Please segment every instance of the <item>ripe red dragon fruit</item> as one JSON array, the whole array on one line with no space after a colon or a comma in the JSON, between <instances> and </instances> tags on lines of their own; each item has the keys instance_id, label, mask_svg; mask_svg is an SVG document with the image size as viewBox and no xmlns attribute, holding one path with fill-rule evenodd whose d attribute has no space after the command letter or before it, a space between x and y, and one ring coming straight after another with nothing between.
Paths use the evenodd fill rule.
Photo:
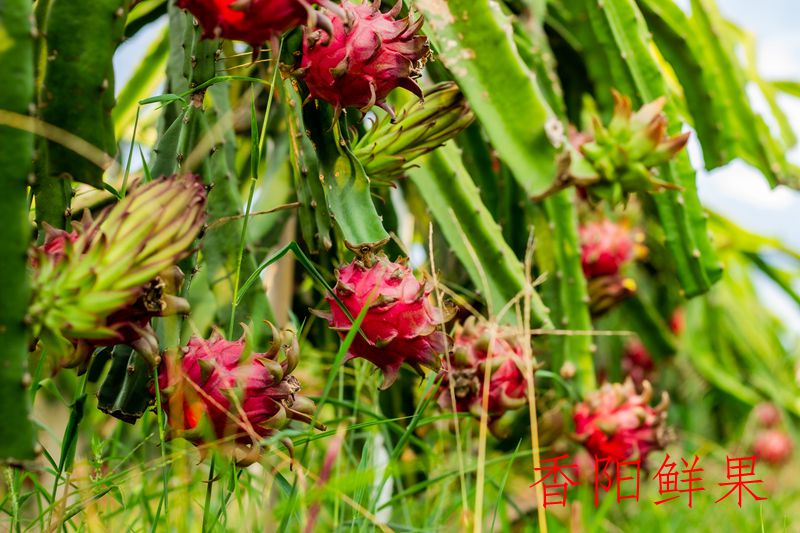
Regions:
<instances>
[{"instance_id":1,"label":"ripe red dragon fruit","mask_svg":"<svg viewBox=\"0 0 800 533\"><path fill-rule=\"evenodd\" d=\"M485 380L487 367L490 371L488 398L488 413L491 429L497 436L502 436L503 432L499 420L506 412L517 409L527 404L527 382L520 366L524 360L524 351L520 341L519 334L507 328L478 320L470 316L463 325L459 324L454 329L452 352L449 357L451 368L447 368L447 362L442 372L443 377L438 399L439 405L444 409L452 410L453 406L450 386L452 382L455 398L455 410L459 412L470 412L478 419L481 415ZM491 367L488 366L488 359L491 354Z\"/></svg>"},{"instance_id":2,"label":"ripe red dragon fruit","mask_svg":"<svg viewBox=\"0 0 800 533\"><path fill-rule=\"evenodd\" d=\"M581 259L584 272L588 279L603 276L616 275L620 270L622 266L633 258L634 242L628 229L607 219L606 220L589 222L578 229L581 243Z\"/></svg>"},{"instance_id":3,"label":"ripe red dragon fruit","mask_svg":"<svg viewBox=\"0 0 800 533\"><path fill-rule=\"evenodd\" d=\"M330 26L319 12L313 9L313 4L324 5L336 10L336 6L326 0L177 0L178 7L186 9L197 18L204 31L204 38L223 38L244 41L255 48L267 41L303 24Z\"/></svg>"},{"instance_id":4,"label":"ripe red dragon fruit","mask_svg":"<svg viewBox=\"0 0 800 533\"><path fill-rule=\"evenodd\" d=\"M770 429L762 431L758 434L752 446L753 453L757 458L766 462L772 465L780 465L785 463L791 455L793 447L792 441L787 433L779 429Z\"/></svg>"},{"instance_id":5,"label":"ripe red dragon fruit","mask_svg":"<svg viewBox=\"0 0 800 533\"><path fill-rule=\"evenodd\" d=\"M632 339L625 343L622 361L622 369L625 374L632 379L634 383L637 387L641 387L646 379L648 381L652 374L655 365L649 352L642 342L638 339Z\"/></svg>"},{"instance_id":6,"label":"ripe red dragon fruit","mask_svg":"<svg viewBox=\"0 0 800 533\"><path fill-rule=\"evenodd\" d=\"M652 395L652 388L648 381L643 382L643 394L637 394L632 380L628 379L624 384L604 384L600 389L589 394L584 401L574 406L573 419L575 426L575 438L593 455L602 459L607 458L620 461L643 459L652 451L663 449L670 439L670 432L666 425L666 419L669 400L667 393L663 393L661 402L655 408L649 405Z\"/></svg>"},{"instance_id":7,"label":"ripe red dragon fruit","mask_svg":"<svg viewBox=\"0 0 800 533\"><path fill-rule=\"evenodd\" d=\"M451 313L444 311L433 304L431 296L432 288L428 283L419 281L408 266L401 262L391 262L383 253L355 260L337 271L337 281L334 291L352 316L357 317L366 303L371 302L361 325L362 334L356 335L349 349L347 359L364 358L380 368L383 374L381 389L387 389L396 379L400 368L404 362L422 374L421 365L438 371L440 364L440 356L446 348L446 335L442 330L442 324L451 318ZM327 319L330 326L344 337L351 327L351 320L334 299L329 295L327 300L331 308L330 313L315 311L317 315Z\"/></svg>"},{"instance_id":8,"label":"ripe red dragon fruit","mask_svg":"<svg viewBox=\"0 0 800 533\"><path fill-rule=\"evenodd\" d=\"M753 410L753 414L759 425L766 428L771 428L776 426L781 420L781 414L777 407L773 404L768 402L764 402L757 405Z\"/></svg>"},{"instance_id":9,"label":"ripe red dragon fruit","mask_svg":"<svg viewBox=\"0 0 800 533\"><path fill-rule=\"evenodd\" d=\"M420 74L429 53L427 37L416 34L424 21L420 18L413 22L410 17L400 20L395 19L402 7L402 0L385 14L380 11L381 0L356 5L346 0L342 4L344 16L332 13L330 17L333 29L330 34L317 30L307 32L303 48L303 57L300 70L309 89L311 97L323 100L335 106L337 110L346 107L355 107L365 111L377 104L393 114L385 101L387 96L395 87L403 87L422 99L422 91L413 78Z\"/></svg>"},{"instance_id":10,"label":"ripe red dragon fruit","mask_svg":"<svg viewBox=\"0 0 800 533\"><path fill-rule=\"evenodd\" d=\"M315 408L311 400L297 394L301 387L297 379L291 375L297 364L299 350L295 335L290 331L279 332L273 328L273 343L266 353L246 353L244 337L236 341L228 341L215 333L210 340L194 337L183 350L180 357L165 357L159 379L162 396L162 407L166 411L172 438L181 437L197 445L210 443L220 439L222 447L231 451L239 464L249 464L257 460L261 452L260 440L281 430L292 420L311 423ZM290 442L283 441L291 451Z\"/></svg>"}]
</instances>

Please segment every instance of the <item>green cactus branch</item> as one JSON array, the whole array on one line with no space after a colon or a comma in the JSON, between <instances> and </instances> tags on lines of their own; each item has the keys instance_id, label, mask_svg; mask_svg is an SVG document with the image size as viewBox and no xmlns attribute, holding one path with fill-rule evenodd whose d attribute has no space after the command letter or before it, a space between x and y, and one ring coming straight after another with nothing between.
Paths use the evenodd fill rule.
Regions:
<instances>
[{"instance_id":1,"label":"green cactus branch","mask_svg":"<svg viewBox=\"0 0 800 533\"><path fill-rule=\"evenodd\" d=\"M34 136L29 132L0 125L0 245L0 288L4 298L0 309L0 416L4 422L0 428L0 461L17 461L33 459L36 455L36 430L30 418L28 359L29 334L25 322L30 295L30 287L27 269L27 251L32 229L28 221L27 186L32 167ZM8 0L0 4L0 33L5 37L0 50L0 61L7 70L6 84L0 94L0 109L22 114L28 113L34 100L33 35L31 4L30 0Z\"/></svg>"},{"instance_id":2,"label":"green cactus branch","mask_svg":"<svg viewBox=\"0 0 800 533\"><path fill-rule=\"evenodd\" d=\"M100 0L93 3L91 9L80 3L67 0L50 0L44 27L39 29L46 35L47 55L43 86L39 93L40 112L44 122L60 127L87 141L111 155L116 154L116 143L111 115L115 102L112 57L117 46L122 40L130 0ZM71 179L101 188L104 171L90 161L80 157L56 143L47 143L47 179Z\"/></svg>"},{"instance_id":3,"label":"green cactus branch","mask_svg":"<svg viewBox=\"0 0 800 533\"><path fill-rule=\"evenodd\" d=\"M440 58L461 87L499 154L513 171L515 178L530 197L547 191L556 176L555 156L556 150L548 135L547 130L552 115L537 85L514 46L510 24L496 2L485 0L417 0L413 3L425 16Z\"/></svg>"},{"instance_id":4,"label":"green cactus branch","mask_svg":"<svg viewBox=\"0 0 800 533\"><path fill-rule=\"evenodd\" d=\"M452 144L448 144L420 159L420 167L409 170L409 176L420 191L453 251L467 270L475 286L485 292L484 296L492 313L498 313L511 301L524 291L525 279L523 266L503 238L501 230L481 200L481 195L463 164L457 148ZM552 327L548 311L535 291L532 301L532 319L535 327ZM502 320L514 321L513 309Z\"/></svg>"}]
</instances>

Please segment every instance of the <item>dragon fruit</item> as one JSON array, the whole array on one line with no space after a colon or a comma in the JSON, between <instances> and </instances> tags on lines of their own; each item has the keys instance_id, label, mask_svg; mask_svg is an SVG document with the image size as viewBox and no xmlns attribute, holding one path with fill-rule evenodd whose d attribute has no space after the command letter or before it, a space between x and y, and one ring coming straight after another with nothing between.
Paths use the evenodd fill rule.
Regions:
<instances>
[{"instance_id":1,"label":"dragon fruit","mask_svg":"<svg viewBox=\"0 0 800 533\"><path fill-rule=\"evenodd\" d=\"M617 274L623 266L633 258L634 252L634 242L628 229L607 219L600 221L593 221L583 225L579 229L579 234L581 245L581 260L583 269L587 278L592 278Z\"/></svg>"},{"instance_id":2,"label":"dragon fruit","mask_svg":"<svg viewBox=\"0 0 800 533\"><path fill-rule=\"evenodd\" d=\"M575 438L593 455L602 459L610 459L620 461L643 459L652 451L663 449L672 437L666 423L667 410L669 402L668 394L664 392L660 403L655 408L649 405L652 395L650 382L644 381L642 394L637 394L632 380L628 379L624 384L604 384L600 389L589 394L584 401L576 405L573 412L573 420L575 424Z\"/></svg>"},{"instance_id":3,"label":"dragon fruit","mask_svg":"<svg viewBox=\"0 0 800 533\"><path fill-rule=\"evenodd\" d=\"M397 87L405 88L422 99L423 93L413 78L419 76L429 53L427 37L416 34L423 22L422 17L413 22L410 17L400 20L395 20L404 2L398 1L394 8L384 14L380 10L381 0L356 5L346 0L341 6L344 11L343 16L331 12L332 31L328 34L320 30L309 30L304 41L303 56L299 73L303 75L312 98L321 99L335 106L338 112L343 107L355 107L365 111L378 104L393 115L393 111L386 102L387 95Z\"/></svg>"},{"instance_id":4,"label":"dragon fruit","mask_svg":"<svg viewBox=\"0 0 800 533\"><path fill-rule=\"evenodd\" d=\"M162 395L162 407L167 414L171 438L181 437L196 445L209 444L218 440L223 450L230 453L240 465L246 466L260 458L262 439L273 435L288 425L291 419L311 424L315 410L313 401L297 394L301 385L292 373L298 362L299 349L295 334L290 331L278 331L273 327L273 343L266 353L247 353L244 337L236 341L228 341L215 333L210 340L193 337L183 349L181 356L165 356L158 380ZM291 450L291 441L283 440L284 444Z\"/></svg>"},{"instance_id":5,"label":"dragon fruit","mask_svg":"<svg viewBox=\"0 0 800 533\"><path fill-rule=\"evenodd\" d=\"M637 387L641 387L645 380L649 380L654 369L654 362L649 352L642 342L638 339L633 339L625 343L622 361L622 369L625 374L631 378Z\"/></svg>"},{"instance_id":6,"label":"dragon fruit","mask_svg":"<svg viewBox=\"0 0 800 533\"><path fill-rule=\"evenodd\" d=\"M335 5L327 0L177 0L178 7L185 9L197 18L204 31L204 38L223 38L243 41L255 48L287 31L307 23L312 27L319 26L330 28L330 23L320 12L313 9L314 4L323 5L333 10L337 9Z\"/></svg>"},{"instance_id":7,"label":"dragon fruit","mask_svg":"<svg viewBox=\"0 0 800 533\"><path fill-rule=\"evenodd\" d=\"M504 327L476 321L475 317L469 317L463 325L459 324L454 329L452 353L449 358L451 368L445 367L442 372L442 380L438 400L439 405L444 409L452 410L453 406L450 385L454 388L455 411L472 413L477 419L481 417L486 371L490 367L488 399L488 413L491 429L496 436L502 436L504 432L499 421L506 412L517 409L527 404L527 382L524 374L519 367L524 359L524 351L519 342L519 334ZM491 367L487 366L489 355L491 355Z\"/></svg>"},{"instance_id":8,"label":"dragon fruit","mask_svg":"<svg viewBox=\"0 0 800 533\"><path fill-rule=\"evenodd\" d=\"M357 317L368 300L370 306L361 324L361 334L357 334L349 348L347 359L364 358L381 369L383 376L382 390L393 384L403 363L407 364L422 374L421 365L437 371L440 367L440 355L445 351L447 335L442 331L442 324L451 318L451 313L435 306L431 298L432 287L428 283L419 281L408 266L401 262L391 262L383 253L358 259L337 270L337 281L334 291L352 317ZM332 297L328 295L327 300L332 311L328 312L313 311L319 316L328 320L330 326L344 337L351 327L351 319Z\"/></svg>"},{"instance_id":9,"label":"dragon fruit","mask_svg":"<svg viewBox=\"0 0 800 533\"><path fill-rule=\"evenodd\" d=\"M756 457L772 465L780 465L785 463L791 455L793 446L792 440L785 432L779 429L769 429L761 432L757 435L752 447L753 452Z\"/></svg>"},{"instance_id":10,"label":"dragon fruit","mask_svg":"<svg viewBox=\"0 0 800 533\"><path fill-rule=\"evenodd\" d=\"M764 402L757 405L753 410L753 414L759 425L766 428L771 428L776 426L781 420L781 414L777 407L773 404L768 402Z\"/></svg>"}]
</instances>

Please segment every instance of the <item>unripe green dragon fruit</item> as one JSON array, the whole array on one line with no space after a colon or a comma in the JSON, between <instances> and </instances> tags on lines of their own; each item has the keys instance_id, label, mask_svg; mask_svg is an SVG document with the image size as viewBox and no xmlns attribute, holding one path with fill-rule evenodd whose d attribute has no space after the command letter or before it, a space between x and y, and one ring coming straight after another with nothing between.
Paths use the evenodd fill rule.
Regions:
<instances>
[{"instance_id":1,"label":"unripe green dragon fruit","mask_svg":"<svg viewBox=\"0 0 800 533\"><path fill-rule=\"evenodd\" d=\"M363 137L359 139L353 148L354 155L360 160L370 180L388 183L401 176L414 160L442 145L457 135L471 124L475 117L463 94L454 82L442 82L425 91L424 101L413 100L401 108L394 119L384 118L375 123Z\"/></svg>"},{"instance_id":2,"label":"unripe green dragon fruit","mask_svg":"<svg viewBox=\"0 0 800 533\"><path fill-rule=\"evenodd\" d=\"M311 400L298 394L301 385L292 374L298 363L299 348L294 331L279 331L270 325L273 331L273 342L266 353L248 353L244 337L236 341L227 341L217 333L207 340L194 336L178 356L165 355L159 378L163 408L167 415L171 438L183 438L197 445L210 444L215 442L241 465L247 465L257 461L262 452L262 440L285 428L293 420L311 424L315 411L315 405ZM292 451L291 440L283 439L284 444Z\"/></svg>"},{"instance_id":3,"label":"unripe green dragon fruit","mask_svg":"<svg viewBox=\"0 0 800 533\"><path fill-rule=\"evenodd\" d=\"M175 267L176 263L191 253L190 248L205 222L206 191L199 178L192 176L158 178L150 183L135 182L122 200L104 210L93 220L87 215L68 238L58 233L58 244L52 239L33 253L33 296L28 315L35 335L41 339L49 354L59 358L64 366L77 366L86 362L94 346L124 343L131 345L155 363L158 353L156 337L149 325L150 317L188 312L188 302L173 295L183 276Z\"/></svg>"},{"instance_id":4,"label":"unripe green dragon fruit","mask_svg":"<svg viewBox=\"0 0 800 533\"><path fill-rule=\"evenodd\" d=\"M648 381L643 382L643 393L637 394L633 381L629 379L623 384L604 384L599 390L589 393L583 402L576 404L572 417L575 424L575 438L595 457L623 461L640 458L644 460L651 451L663 449L672 438L672 434L666 423L667 411L669 404L668 394L664 391L660 404L655 407L651 407L652 387Z\"/></svg>"},{"instance_id":5,"label":"unripe green dragon fruit","mask_svg":"<svg viewBox=\"0 0 800 533\"><path fill-rule=\"evenodd\" d=\"M423 97L422 91L413 78L420 75L429 53L428 38L417 33L424 21L420 18L413 22L410 17L400 20L395 20L403 5L401 0L387 14L380 11L381 0L356 5L347 0L341 4L342 14L330 13L332 31L328 33L320 29L308 31L304 41L302 63L298 73L303 76L312 98L323 100L335 106L338 112L341 108L354 107L366 111L377 104L393 114L392 108L386 103L386 97L394 88L403 87L419 97Z\"/></svg>"},{"instance_id":6,"label":"unripe green dragon fruit","mask_svg":"<svg viewBox=\"0 0 800 533\"><path fill-rule=\"evenodd\" d=\"M462 324L456 325L453 335L453 346L449 357L450 367L445 366L441 373L442 379L438 400L439 405L444 409L470 413L477 418L481 417L486 374L489 370L488 411L489 428L498 438L506 435L502 418L506 413L527 405L527 381L521 369L525 355L518 333L508 328L483 321L479 322L474 317L470 317ZM454 388L455 402L453 406L450 385Z\"/></svg>"},{"instance_id":7,"label":"unripe green dragon fruit","mask_svg":"<svg viewBox=\"0 0 800 533\"><path fill-rule=\"evenodd\" d=\"M446 336L441 327L453 314L435 306L431 298L432 286L417 279L410 268L402 262L391 262L383 253L355 259L349 264L337 270L337 281L334 291L352 317L357 317L365 305L369 304L369 308L360 326L361 334L357 334L349 348L347 359L364 358L380 368L383 374L382 390L394 384L402 364L407 364L422 374L421 365L437 371L440 367L440 357L446 348ZM327 300L331 308L330 312L313 311L319 316L328 320L330 327L339 332L343 339L351 328L351 319L332 297L328 296Z\"/></svg>"},{"instance_id":8,"label":"unripe green dragon fruit","mask_svg":"<svg viewBox=\"0 0 800 533\"><path fill-rule=\"evenodd\" d=\"M616 204L625 201L629 193L654 191L665 188L678 188L673 185L657 178L656 167L666 163L685 147L689 137L688 131L670 138L667 134L667 120L662 110L667 100L663 97L646 104L633 113L630 98L614 91L615 107L613 117L607 126L603 125L599 117L594 115L592 131L580 136L580 144L571 148L572 164L570 171L572 182L585 188L590 200L604 199Z\"/></svg>"}]
</instances>

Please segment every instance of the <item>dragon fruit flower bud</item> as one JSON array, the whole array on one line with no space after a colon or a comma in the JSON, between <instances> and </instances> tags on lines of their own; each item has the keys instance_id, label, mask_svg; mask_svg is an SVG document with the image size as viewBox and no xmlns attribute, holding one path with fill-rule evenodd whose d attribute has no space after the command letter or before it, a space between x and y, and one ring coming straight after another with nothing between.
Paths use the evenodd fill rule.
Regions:
<instances>
[{"instance_id":1,"label":"dragon fruit flower bud","mask_svg":"<svg viewBox=\"0 0 800 533\"><path fill-rule=\"evenodd\" d=\"M147 334L149 317L188 312L188 303L174 295L178 290L164 291L164 278L157 279L159 275L174 277L173 265L191 253L191 246L205 222L206 191L199 178L192 176L171 176L132 184L125 198L103 210L93 221L88 215L76 229L77 236L61 239L65 246L51 244L56 253L48 254L47 245L35 255L33 277L33 298L29 313L35 334L48 348L48 352L63 359L67 366L75 366L84 362L88 346L130 341L136 335L123 333L120 324L131 325L130 331Z\"/></svg>"},{"instance_id":2,"label":"dragon fruit flower bud","mask_svg":"<svg viewBox=\"0 0 800 533\"><path fill-rule=\"evenodd\" d=\"M773 466L781 465L787 462L792 454L793 444L792 440L785 431L778 429L768 429L759 433L753 443L752 448L753 452L757 459L762 460Z\"/></svg>"},{"instance_id":3,"label":"dragon fruit flower bud","mask_svg":"<svg viewBox=\"0 0 800 533\"><path fill-rule=\"evenodd\" d=\"M527 381L520 365L524 364L525 353L518 332L470 317L462 324L456 325L453 335L452 353L449 358L450 368L446 364L441 373L443 377L438 399L439 405L444 409L471 413L477 418L481 418L486 374L489 371L488 410L489 427L498 438L504 437L505 427L500 421L506 413L527 405ZM453 406L450 388L451 383L454 389L455 401Z\"/></svg>"},{"instance_id":4,"label":"dragon fruit flower bud","mask_svg":"<svg viewBox=\"0 0 800 533\"><path fill-rule=\"evenodd\" d=\"M292 331L279 331L273 328L273 343L266 353L248 353L244 337L230 342L217 333L207 340L197 337L191 339L180 355L166 356L159 377L163 408L167 414L171 438L183 438L196 445L209 444L216 441L240 464L245 466L259 459L262 451L262 440L285 428L293 420L311 424L315 411L314 403L309 399L299 395L300 383L291 373L297 365L298 349L296 337ZM283 440L284 444L291 450L291 441Z\"/></svg>"},{"instance_id":5,"label":"dragon fruit flower bud","mask_svg":"<svg viewBox=\"0 0 800 533\"><path fill-rule=\"evenodd\" d=\"M440 366L440 356L446 348L446 335L442 330L443 324L451 318L452 313L435 306L431 297L432 286L428 283L417 279L410 268L402 262L391 262L383 253L355 260L337 271L337 281L334 291L347 310L349 316L332 296L327 296L330 312L313 311L319 316L328 320L329 326L340 333L343 339L351 328L351 318L359 315L365 304L370 306L360 326L361 332L357 334L349 348L347 359L364 358L381 369L383 376L382 390L388 388L396 380L400 367L405 363L422 374L422 365L437 371Z\"/></svg>"},{"instance_id":6,"label":"dragon fruit flower bud","mask_svg":"<svg viewBox=\"0 0 800 533\"><path fill-rule=\"evenodd\" d=\"M400 20L395 20L404 3L400 0L387 14L380 11L381 0L356 5L346 0L341 4L342 14L331 13L332 30L329 34L319 30L307 31L300 70L312 97L332 104L338 111L346 107L354 107L366 111L377 104L393 114L386 101L388 94L397 87L405 88L422 99L423 93L413 78L418 77L429 55L429 45L426 37L417 33L423 22L422 17L413 22L410 17Z\"/></svg>"},{"instance_id":7,"label":"dragon fruit flower bud","mask_svg":"<svg viewBox=\"0 0 800 533\"><path fill-rule=\"evenodd\" d=\"M402 175L415 159L437 148L456 136L473 122L475 117L463 94L454 82L443 82L425 91L425 101L413 100L403 107L393 119L385 116L373 125L363 137L359 139L353 149L353 153L362 163L365 171L372 181L376 181L389 183Z\"/></svg>"},{"instance_id":8,"label":"dragon fruit flower bud","mask_svg":"<svg viewBox=\"0 0 800 533\"><path fill-rule=\"evenodd\" d=\"M651 451L663 449L671 439L671 433L666 424L666 419L669 400L667 393L663 393L661 402L655 407L651 407L652 389L648 381L643 381L643 393L637 394L632 380L628 379L624 384L604 384L599 390L589 393L583 402L577 404L573 411L573 420L575 424L575 437L587 450L593 456L621 461L640 459L644 460Z\"/></svg>"},{"instance_id":9,"label":"dragon fruit flower bud","mask_svg":"<svg viewBox=\"0 0 800 533\"><path fill-rule=\"evenodd\" d=\"M677 189L675 185L656 178L655 168L670 161L685 147L689 137L689 132L669 137L667 131L667 120L662 111L667 101L663 97L643 105L638 111L633 112L630 98L613 91L615 104L613 117L606 127L596 115L592 122L591 140L581 142L578 147L571 147L571 172L574 184L585 187L590 200L606 199L614 203L624 202L630 193L655 191L666 188Z\"/></svg>"},{"instance_id":10,"label":"dragon fruit flower bud","mask_svg":"<svg viewBox=\"0 0 800 533\"><path fill-rule=\"evenodd\" d=\"M305 24L330 28L330 22L318 11L313 9L313 5L324 5L333 10L338 8L327 0L179 0L177 6L187 10L197 19L204 31L203 36L207 38L221 38L244 41L256 49L263 43L277 37L290 30Z\"/></svg>"}]
</instances>

